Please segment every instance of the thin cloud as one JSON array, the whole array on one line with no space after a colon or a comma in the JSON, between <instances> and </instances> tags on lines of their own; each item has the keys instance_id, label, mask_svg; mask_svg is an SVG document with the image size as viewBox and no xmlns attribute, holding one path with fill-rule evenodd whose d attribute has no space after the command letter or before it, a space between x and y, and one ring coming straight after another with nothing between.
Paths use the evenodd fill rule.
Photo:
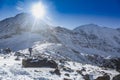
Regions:
<instances>
[{"instance_id":1,"label":"thin cloud","mask_svg":"<svg viewBox=\"0 0 120 80\"><path fill-rule=\"evenodd\" d=\"M17 10L22 11L23 11L23 2L22 1L18 1L16 8Z\"/></svg>"}]
</instances>

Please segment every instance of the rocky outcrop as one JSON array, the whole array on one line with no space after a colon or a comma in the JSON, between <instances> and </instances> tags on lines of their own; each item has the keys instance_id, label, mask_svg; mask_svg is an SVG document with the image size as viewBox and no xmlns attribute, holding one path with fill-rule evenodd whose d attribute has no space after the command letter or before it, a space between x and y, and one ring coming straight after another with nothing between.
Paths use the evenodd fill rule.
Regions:
<instances>
[{"instance_id":1,"label":"rocky outcrop","mask_svg":"<svg viewBox=\"0 0 120 80\"><path fill-rule=\"evenodd\" d=\"M49 60L45 59L41 60L37 59L23 59L22 62L22 66L26 68L27 67L44 67L57 68L58 66L58 64L53 60Z\"/></svg>"},{"instance_id":2,"label":"rocky outcrop","mask_svg":"<svg viewBox=\"0 0 120 80\"><path fill-rule=\"evenodd\" d=\"M102 76L101 76L94 80L110 80L110 76L106 74Z\"/></svg>"},{"instance_id":3,"label":"rocky outcrop","mask_svg":"<svg viewBox=\"0 0 120 80\"><path fill-rule=\"evenodd\" d=\"M115 76L114 76L112 80L120 80L120 74Z\"/></svg>"},{"instance_id":4,"label":"rocky outcrop","mask_svg":"<svg viewBox=\"0 0 120 80\"><path fill-rule=\"evenodd\" d=\"M73 80L71 79L65 78L62 80Z\"/></svg>"},{"instance_id":5,"label":"rocky outcrop","mask_svg":"<svg viewBox=\"0 0 120 80\"><path fill-rule=\"evenodd\" d=\"M73 70L72 69L68 67L64 67L63 70L67 72L71 72L70 73L75 71Z\"/></svg>"},{"instance_id":6,"label":"rocky outcrop","mask_svg":"<svg viewBox=\"0 0 120 80\"><path fill-rule=\"evenodd\" d=\"M89 75L87 74L82 76L84 77L83 78L86 80L91 80Z\"/></svg>"}]
</instances>

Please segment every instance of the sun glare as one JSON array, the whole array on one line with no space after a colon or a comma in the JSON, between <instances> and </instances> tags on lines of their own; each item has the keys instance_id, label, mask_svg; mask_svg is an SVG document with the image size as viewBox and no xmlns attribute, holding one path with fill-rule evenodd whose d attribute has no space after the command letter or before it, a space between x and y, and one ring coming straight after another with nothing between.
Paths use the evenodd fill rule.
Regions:
<instances>
[{"instance_id":1,"label":"sun glare","mask_svg":"<svg viewBox=\"0 0 120 80\"><path fill-rule=\"evenodd\" d=\"M32 7L31 11L33 16L35 16L35 18L42 19L45 15L45 9L44 5L40 2L35 4L32 6Z\"/></svg>"}]
</instances>

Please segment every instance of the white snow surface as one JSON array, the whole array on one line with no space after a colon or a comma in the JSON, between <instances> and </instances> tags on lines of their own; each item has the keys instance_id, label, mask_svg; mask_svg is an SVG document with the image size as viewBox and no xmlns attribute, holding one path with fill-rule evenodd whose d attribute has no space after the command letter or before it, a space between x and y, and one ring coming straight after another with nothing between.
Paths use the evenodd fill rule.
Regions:
<instances>
[{"instance_id":1,"label":"white snow surface","mask_svg":"<svg viewBox=\"0 0 120 80\"><path fill-rule=\"evenodd\" d=\"M65 67L68 67L72 69L73 70L75 71L73 72L67 72L61 69L60 68L61 76L59 76L55 74L51 74L50 71L54 71L54 69L52 68L43 68L45 67L41 68L23 68L21 64L22 59L22 57L20 61L16 61L15 59L16 57L12 55L0 55L0 80L57 80L55 79L59 80L63 80L63 78L65 78L75 80L84 80L82 76L82 75L77 73L76 70L80 70L84 67L86 71L83 72L84 75L87 74L91 75L93 79L95 79L99 76L102 76L103 75L103 71L104 72L111 76L111 78L120 73L116 72L118 71L108 69L108 70L103 69L99 67L90 65L88 64L84 65L80 63L68 61L66 62ZM70 77L65 76L66 73L70 75ZM7 58L4 58L5 57Z\"/></svg>"}]
</instances>

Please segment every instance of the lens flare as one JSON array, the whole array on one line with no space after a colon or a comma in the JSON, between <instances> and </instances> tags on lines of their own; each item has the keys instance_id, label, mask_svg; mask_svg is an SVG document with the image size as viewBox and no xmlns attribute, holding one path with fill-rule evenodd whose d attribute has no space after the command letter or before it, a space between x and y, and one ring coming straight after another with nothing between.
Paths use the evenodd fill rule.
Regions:
<instances>
[{"instance_id":1,"label":"lens flare","mask_svg":"<svg viewBox=\"0 0 120 80\"><path fill-rule=\"evenodd\" d=\"M44 18L45 14L45 9L44 5L40 2L35 4L32 6L32 7L31 11L33 16L36 16L34 17L40 19Z\"/></svg>"}]
</instances>

